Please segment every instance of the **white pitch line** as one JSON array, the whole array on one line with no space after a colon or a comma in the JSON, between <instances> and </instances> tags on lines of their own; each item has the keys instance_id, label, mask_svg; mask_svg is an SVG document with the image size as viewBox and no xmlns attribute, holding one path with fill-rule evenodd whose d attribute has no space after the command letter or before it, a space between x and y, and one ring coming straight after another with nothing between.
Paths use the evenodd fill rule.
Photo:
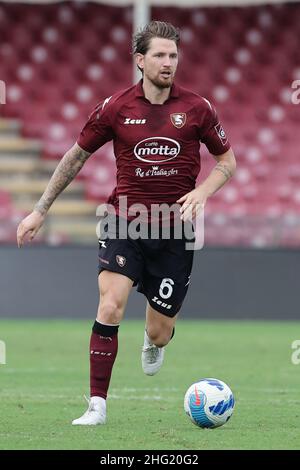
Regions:
<instances>
[{"instance_id":1,"label":"white pitch line","mask_svg":"<svg viewBox=\"0 0 300 470\"><path fill-rule=\"evenodd\" d=\"M235 386L235 390L240 392L241 393L246 390L247 392L264 393L274 393L272 394L279 393L283 394L294 393L299 393L299 389L295 388L288 388L284 389L278 388L258 388L260 387L255 388L241 387Z\"/></svg>"},{"instance_id":2,"label":"white pitch line","mask_svg":"<svg viewBox=\"0 0 300 470\"><path fill-rule=\"evenodd\" d=\"M140 392L144 391L157 392L177 392L181 390L179 388L171 387L162 387L164 388L159 387L135 388L124 387L120 388L114 388L116 387L112 388L112 391L125 392Z\"/></svg>"},{"instance_id":3,"label":"white pitch line","mask_svg":"<svg viewBox=\"0 0 300 470\"><path fill-rule=\"evenodd\" d=\"M79 402L82 397L74 397L70 398L70 395L48 394L43 395L41 394L33 394L29 395L15 396L14 398L14 402L18 401L29 400L34 401L38 400L42 402L47 402L50 400L66 400L66 404L70 405L70 403L74 404ZM156 395L126 395L108 394L108 399L116 400L137 401L164 401L164 400L168 402L173 401L177 401L177 398L171 397L168 395L164 396ZM11 398L13 394L0 394L1 399Z\"/></svg>"},{"instance_id":4,"label":"white pitch line","mask_svg":"<svg viewBox=\"0 0 300 470\"><path fill-rule=\"evenodd\" d=\"M48 368L12 368L6 367L2 370L3 375L8 374L25 374L23 373L30 374L41 374L55 372L53 373L62 372L69 372L67 373L73 372L77 372L77 369L69 369L63 370L59 368L50 367Z\"/></svg>"},{"instance_id":5,"label":"white pitch line","mask_svg":"<svg viewBox=\"0 0 300 470\"><path fill-rule=\"evenodd\" d=\"M163 397L156 395L144 395L140 396L136 395L127 396L114 394L108 394L108 399L126 400L129 401L133 400L136 401L160 401L166 399L164 400L171 401L175 401L174 399L170 399L170 397L166 396L167 397Z\"/></svg>"}]
</instances>

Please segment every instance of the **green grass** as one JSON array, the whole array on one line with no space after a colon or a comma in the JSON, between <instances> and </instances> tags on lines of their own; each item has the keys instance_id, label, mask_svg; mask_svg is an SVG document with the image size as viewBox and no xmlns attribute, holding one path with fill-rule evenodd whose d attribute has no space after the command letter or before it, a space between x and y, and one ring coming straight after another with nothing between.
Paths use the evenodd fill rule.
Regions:
<instances>
[{"instance_id":1,"label":"green grass","mask_svg":"<svg viewBox=\"0 0 300 470\"><path fill-rule=\"evenodd\" d=\"M112 376L108 406L108 421L105 426L89 427L71 427L71 420L81 415L87 405L81 396L88 393L88 344L92 321L0 321L0 338L6 342L7 352L7 365L0 365L0 449L142 449L146 450L171 449L199 450L204 449L300 449L300 367L291 363L291 341L300 338L299 323L261 322L237 322L179 321L176 328L176 335L167 349L163 368L157 376L147 377L142 372L140 362L140 351L143 334L143 322L125 320L120 327L119 340L119 352ZM191 423L183 412L183 397L189 385L205 376L219 378L229 384L236 398L236 408L230 421L223 427L213 430L201 430Z\"/></svg>"}]
</instances>

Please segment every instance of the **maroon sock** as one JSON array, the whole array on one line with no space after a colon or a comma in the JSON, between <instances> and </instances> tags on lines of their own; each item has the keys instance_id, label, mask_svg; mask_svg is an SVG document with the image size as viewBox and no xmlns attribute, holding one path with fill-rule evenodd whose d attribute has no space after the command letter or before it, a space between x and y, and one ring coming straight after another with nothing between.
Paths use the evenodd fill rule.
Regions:
<instances>
[{"instance_id":1,"label":"maroon sock","mask_svg":"<svg viewBox=\"0 0 300 470\"><path fill-rule=\"evenodd\" d=\"M118 326L112 326L104 325L98 322L95 322L90 341L90 396L99 396L106 399L113 366L117 354L118 346Z\"/></svg>"}]
</instances>

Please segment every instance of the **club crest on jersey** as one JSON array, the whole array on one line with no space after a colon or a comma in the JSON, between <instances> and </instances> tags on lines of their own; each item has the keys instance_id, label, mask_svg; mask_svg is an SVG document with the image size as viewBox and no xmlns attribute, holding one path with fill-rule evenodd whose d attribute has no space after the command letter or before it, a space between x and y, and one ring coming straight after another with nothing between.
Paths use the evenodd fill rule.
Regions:
<instances>
[{"instance_id":1,"label":"club crest on jersey","mask_svg":"<svg viewBox=\"0 0 300 470\"><path fill-rule=\"evenodd\" d=\"M116 260L118 264L120 267L124 267L126 263L126 259L125 257L120 255L116 255Z\"/></svg>"},{"instance_id":2,"label":"club crest on jersey","mask_svg":"<svg viewBox=\"0 0 300 470\"><path fill-rule=\"evenodd\" d=\"M170 115L170 118L173 125L177 128L181 128L185 125L186 121L186 113L174 113Z\"/></svg>"}]
</instances>

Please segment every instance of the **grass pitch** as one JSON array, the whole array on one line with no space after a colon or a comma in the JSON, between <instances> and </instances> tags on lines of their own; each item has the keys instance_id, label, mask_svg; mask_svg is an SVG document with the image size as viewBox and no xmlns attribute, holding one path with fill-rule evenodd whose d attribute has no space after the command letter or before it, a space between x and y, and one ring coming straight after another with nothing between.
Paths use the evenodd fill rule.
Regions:
<instances>
[{"instance_id":1,"label":"grass pitch","mask_svg":"<svg viewBox=\"0 0 300 470\"><path fill-rule=\"evenodd\" d=\"M87 427L71 427L71 421L81 415L87 407L82 394L88 394L88 345L92 321L15 321L1 320L0 325L0 339L6 342L8 364L0 366L0 449L90 449L107 450L141 449L146 450L171 449L199 450L212 449L300 449L300 365L293 365L291 361L292 350L291 345L295 339L300 339L299 323L262 322L204 321L178 321L174 338L167 348L163 369L154 377L146 377L141 370L140 356L144 325L143 321L123 321L119 331L119 351L113 372L108 403L108 421L105 426ZM232 388L236 401L236 406L231 420L223 427L213 430L201 430L191 423L183 412L183 399L186 389L194 382L204 377L214 377L223 380Z\"/></svg>"}]
</instances>

